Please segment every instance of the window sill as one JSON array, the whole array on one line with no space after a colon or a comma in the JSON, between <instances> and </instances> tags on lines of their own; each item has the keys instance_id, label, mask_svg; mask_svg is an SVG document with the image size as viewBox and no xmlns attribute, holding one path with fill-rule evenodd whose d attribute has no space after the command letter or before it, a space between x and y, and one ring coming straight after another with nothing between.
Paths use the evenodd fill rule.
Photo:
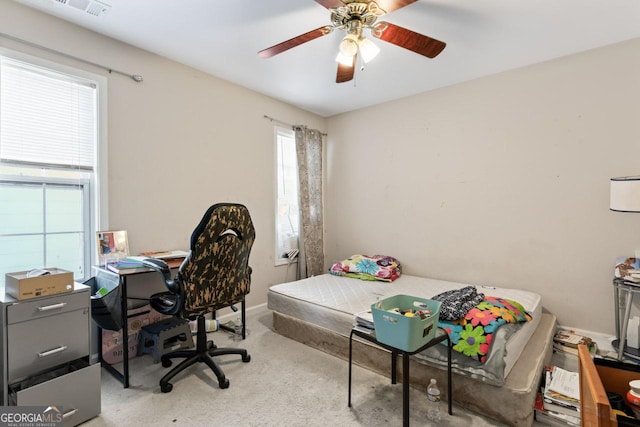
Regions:
<instances>
[{"instance_id":1,"label":"window sill","mask_svg":"<svg viewBox=\"0 0 640 427\"><path fill-rule=\"evenodd\" d=\"M280 258L282 259L277 259L275 262L275 267L292 265L295 264L299 263L298 262L297 257L295 260L291 261L288 260L290 259L284 258Z\"/></svg>"}]
</instances>

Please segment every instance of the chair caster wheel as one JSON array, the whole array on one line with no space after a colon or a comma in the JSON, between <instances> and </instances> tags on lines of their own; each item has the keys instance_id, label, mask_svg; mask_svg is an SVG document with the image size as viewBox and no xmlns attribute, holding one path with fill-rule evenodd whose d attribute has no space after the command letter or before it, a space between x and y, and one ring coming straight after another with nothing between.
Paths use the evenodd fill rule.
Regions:
<instances>
[{"instance_id":1,"label":"chair caster wheel","mask_svg":"<svg viewBox=\"0 0 640 427\"><path fill-rule=\"evenodd\" d=\"M171 366L172 365L172 361L169 359L161 359L161 362L162 366L166 368Z\"/></svg>"},{"instance_id":2,"label":"chair caster wheel","mask_svg":"<svg viewBox=\"0 0 640 427\"><path fill-rule=\"evenodd\" d=\"M248 353L245 357L243 354L242 358L242 360L245 364L246 363L250 362L251 358L251 357Z\"/></svg>"},{"instance_id":3,"label":"chair caster wheel","mask_svg":"<svg viewBox=\"0 0 640 427\"><path fill-rule=\"evenodd\" d=\"M230 382L229 380L225 378L224 381L220 382L219 381L219 386L221 389L225 389L229 388Z\"/></svg>"},{"instance_id":4,"label":"chair caster wheel","mask_svg":"<svg viewBox=\"0 0 640 427\"><path fill-rule=\"evenodd\" d=\"M161 383L160 386L162 392L164 393L168 393L172 391L173 387L174 386L170 383Z\"/></svg>"}]
</instances>

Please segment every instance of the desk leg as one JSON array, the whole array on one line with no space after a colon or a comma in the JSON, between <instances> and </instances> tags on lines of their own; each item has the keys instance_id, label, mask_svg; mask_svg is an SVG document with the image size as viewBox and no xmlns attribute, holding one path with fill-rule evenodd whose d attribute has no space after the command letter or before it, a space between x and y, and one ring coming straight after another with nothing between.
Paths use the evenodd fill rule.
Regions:
<instances>
[{"instance_id":1,"label":"desk leg","mask_svg":"<svg viewBox=\"0 0 640 427\"><path fill-rule=\"evenodd\" d=\"M403 427L409 427L409 401L410 397L409 376L409 355L403 352L402 354L403 366L403 411L402 409L403 417Z\"/></svg>"},{"instance_id":2,"label":"desk leg","mask_svg":"<svg viewBox=\"0 0 640 427\"><path fill-rule=\"evenodd\" d=\"M352 365L352 351L353 333L353 329L350 334L349 343L349 368L348 389L348 407L351 407L351 393Z\"/></svg>"},{"instance_id":3,"label":"desk leg","mask_svg":"<svg viewBox=\"0 0 640 427\"><path fill-rule=\"evenodd\" d=\"M619 347L618 352L618 359L622 362L624 355L624 347L625 347L627 331L630 314L633 297L633 292L626 290L627 294L625 304L625 312L620 335L618 343Z\"/></svg>"}]
</instances>

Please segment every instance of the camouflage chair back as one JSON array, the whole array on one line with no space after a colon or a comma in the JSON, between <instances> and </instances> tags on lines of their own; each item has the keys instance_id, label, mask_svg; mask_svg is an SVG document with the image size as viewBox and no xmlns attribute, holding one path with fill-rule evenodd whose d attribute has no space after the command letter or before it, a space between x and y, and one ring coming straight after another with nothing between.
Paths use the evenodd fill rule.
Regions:
<instances>
[{"instance_id":1,"label":"camouflage chair back","mask_svg":"<svg viewBox=\"0 0 640 427\"><path fill-rule=\"evenodd\" d=\"M174 386L168 380L196 362L205 362L216 375L220 388L229 388L229 381L213 359L214 356L226 354L241 354L243 362L250 362L250 357L246 350L237 348L219 348L207 339L204 314L214 312L218 309L242 303L242 339L245 339L245 296L250 290L251 268L248 264L250 252L255 236L255 231L247 208L239 204L215 204L209 208L192 234L189 255L182 264L173 280L169 267L162 260L148 259L142 262L163 274L168 291L152 295L150 299L151 306L159 312L191 319L197 318L197 342L195 350L180 350L161 355L161 359L163 367L170 367L172 358L187 358L160 379L161 392L170 392Z\"/></svg>"},{"instance_id":2,"label":"camouflage chair back","mask_svg":"<svg viewBox=\"0 0 640 427\"><path fill-rule=\"evenodd\" d=\"M239 204L216 204L209 208L192 234L191 239L190 256L181 267L178 276L184 295L184 301L182 309L182 317L191 317L242 302L250 290L251 274L252 270L249 264L249 256L255 237L255 232L251 218L246 207Z\"/></svg>"}]
</instances>

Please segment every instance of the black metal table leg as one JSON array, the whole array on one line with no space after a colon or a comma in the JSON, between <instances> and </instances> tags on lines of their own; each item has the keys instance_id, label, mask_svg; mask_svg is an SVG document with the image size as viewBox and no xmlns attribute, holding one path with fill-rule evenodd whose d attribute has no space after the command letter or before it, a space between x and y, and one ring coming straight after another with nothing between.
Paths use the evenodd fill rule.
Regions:
<instances>
[{"instance_id":1,"label":"black metal table leg","mask_svg":"<svg viewBox=\"0 0 640 427\"><path fill-rule=\"evenodd\" d=\"M448 381L447 379L448 387L448 411L449 415L453 415L452 410L452 378L451 361L452 343L450 338L447 334L447 346L448 356L447 373Z\"/></svg>"},{"instance_id":2,"label":"black metal table leg","mask_svg":"<svg viewBox=\"0 0 640 427\"><path fill-rule=\"evenodd\" d=\"M128 323L127 284L127 280L125 276L120 276L120 282L122 293L122 313L123 325L122 330L123 338L123 384L124 388L129 388L129 357L128 334Z\"/></svg>"},{"instance_id":3,"label":"black metal table leg","mask_svg":"<svg viewBox=\"0 0 640 427\"><path fill-rule=\"evenodd\" d=\"M392 384L396 384L397 382L397 359L398 353L396 350L392 350L391 353L391 380Z\"/></svg>"},{"instance_id":4,"label":"black metal table leg","mask_svg":"<svg viewBox=\"0 0 640 427\"><path fill-rule=\"evenodd\" d=\"M441 328L443 334L437 335L421 347L414 351L404 351L377 341L375 334L354 328L351 331L349 339L349 365L348 406L351 407L351 395L352 369L353 357L352 353L353 339L354 335L385 349L391 352L391 378L392 384L396 384L397 376L397 358L399 354L402 358L403 362L403 427L409 427L410 393L410 363L409 356L422 351L447 339L447 351L448 361L447 365L448 399L448 411L449 415L453 415L452 408L452 382L451 359L452 343L447 333Z\"/></svg>"},{"instance_id":5,"label":"black metal table leg","mask_svg":"<svg viewBox=\"0 0 640 427\"><path fill-rule=\"evenodd\" d=\"M351 407L351 387L352 381L351 383L352 377L352 353L353 333L353 329L350 334L349 345L349 368L348 389L348 407Z\"/></svg>"},{"instance_id":6,"label":"black metal table leg","mask_svg":"<svg viewBox=\"0 0 640 427\"><path fill-rule=\"evenodd\" d=\"M403 367L403 427L409 427L409 401L410 397L409 376L409 355L402 351Z\"/></svg>"}]
</instances>

